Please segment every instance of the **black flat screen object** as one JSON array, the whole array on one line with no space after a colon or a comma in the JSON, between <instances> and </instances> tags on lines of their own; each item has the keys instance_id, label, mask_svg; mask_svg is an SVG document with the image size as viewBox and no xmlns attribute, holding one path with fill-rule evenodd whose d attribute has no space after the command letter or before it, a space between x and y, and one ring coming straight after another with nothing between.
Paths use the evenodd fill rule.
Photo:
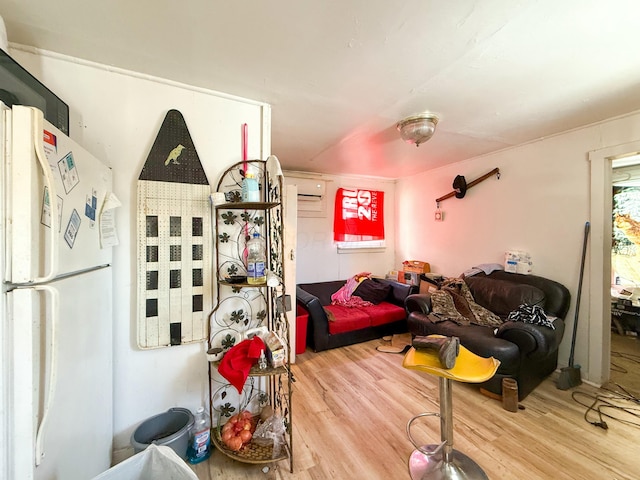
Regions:
<instances>
[{"instance_id":1,"label":"black flat screen object","mask_svg":"<svg viewBox=\"0 0 640 480\"><path fill-rule=\"evenodd\" d=\"M44 118L68 136L69 132L69 106L4 51L0 48L0 100L9 107L16 105L30 106L38 108L43 112Z\"/></svg>"},{"instance_id":2,"label":"black flat screen object","mask_svg":"<svg viewBox=\"0 0 640 480\"><path fill-rule=\"evenodd\" d=\"M227 283L234 284L245 283L247 280L247 276L243 276L233 275L232 276L226 277L225 280Z\"/></svg>"}]
</instances>

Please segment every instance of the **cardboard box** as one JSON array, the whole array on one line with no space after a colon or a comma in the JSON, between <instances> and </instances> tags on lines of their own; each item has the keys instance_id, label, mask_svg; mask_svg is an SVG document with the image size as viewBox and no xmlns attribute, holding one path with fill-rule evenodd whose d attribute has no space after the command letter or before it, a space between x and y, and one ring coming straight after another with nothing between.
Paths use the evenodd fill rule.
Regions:
<instances>
[{"instance_id":1,"label":"cardboard box","mask_svg":"<svg viewBox=\"0 0 640 480\"><path fill-rule=\"evenodd\" d=\"M419 274L426 273L430 273L430 264L426 262L412 260L408 260L403 262L403 272L410 272Z\"/></svg>"},{"instance_id":2,"label":"cardboard box","mask_svg":"<svg viewBox=\"0 0 640 480\"><path fill-rule=\"evenodd\" d=\"M438 290L440 285L445 281L445 277L441 275L437 274L426 273L421 275L421 282L419 285L419 293L429 293Z\"/></svg>"},{"instance_id":3,"label":"cardboard box","mask_svg":"<svg viewBox=\"0 0 640 480\"><path fill-rule=\"evenodd\" d=\"M270 331L263 340L267 348L266 356L270 365L274 368L284 366L287 355L286 349L284 344L278 335Z\"/></svg>"},{"instance_id":4,"label":"cardboard box","mask_svg":"<svg viewBox=\"0 0 640 480\"><path fill-rule=\"evenodd\" d=\"M430 293L438 290L438 288L434 285L426 281L422 281L419 286L419 293L423 294L426 293Z\"/></svg>"}]
</instances>

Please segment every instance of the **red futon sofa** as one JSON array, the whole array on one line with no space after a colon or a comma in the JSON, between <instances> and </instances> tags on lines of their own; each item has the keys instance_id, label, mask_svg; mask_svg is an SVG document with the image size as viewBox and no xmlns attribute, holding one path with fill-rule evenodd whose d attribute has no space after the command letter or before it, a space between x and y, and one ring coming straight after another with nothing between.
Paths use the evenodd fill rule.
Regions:
<instances>
[{"instance_id":1,"label":"red futon sofa","mask_svg":"<svg viewBox=\"0 0 640 480\"><path fill-rule=\"evenodd\" d=\"M367 341L387 335L407 332L406 312L404 302L407 296L417 292L417 287L379 278L371 278L360 283L353 294L374 304L366 307L350 307L339 305L331 305L331 296L345 285L346 281L332 281L301 284L297 285L297 305L309 313L306 344L316 352Z\"/></svg>"}]
</instances>

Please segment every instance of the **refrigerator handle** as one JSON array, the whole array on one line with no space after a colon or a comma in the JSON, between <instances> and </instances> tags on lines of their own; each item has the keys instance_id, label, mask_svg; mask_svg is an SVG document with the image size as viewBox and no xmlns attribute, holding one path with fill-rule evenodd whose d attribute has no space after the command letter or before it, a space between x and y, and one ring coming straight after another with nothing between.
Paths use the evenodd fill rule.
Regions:
<instances>
[{"instance_id":1,"label":"refrigerator handle","mask_svg":"<svg viewBox=\"0 0 640 480\"><path fill-rule=\"evenodd\" d=\"M43 116L42 112L34 108L30 108L34 117L33 140L34 149L45 179L45 184L48 189L51 214L51 224L49 229L51 250L49 258L49 272L45 272L43 276L32 279L29 283L45 283L51 280L57 275L58 265L58 237L59 225L57 195L55 181L42 146L44 129Z\"/></svg>"},{"instance_id":2,"label":"refrigerator handle","mask_svg":"<svg viewBox=\"0 0 640 480\"><path fill-rule=\"evenodd\" d=\"M53 287L46 285L37 285L29 288L42 291L49 295L51 303L49 311L51 320L50 339L50 343L47 349L48 353L47 362L49 366L49 377L47 380L47 390L43 402L43 410L41 420L37 428L35 451L35 465L39 466L45 455L43 444L49 412L52 404L56 388L57 380L57 331L59 312L58 306L59 302L58 291Z\"/></svg>"}]
</instances>

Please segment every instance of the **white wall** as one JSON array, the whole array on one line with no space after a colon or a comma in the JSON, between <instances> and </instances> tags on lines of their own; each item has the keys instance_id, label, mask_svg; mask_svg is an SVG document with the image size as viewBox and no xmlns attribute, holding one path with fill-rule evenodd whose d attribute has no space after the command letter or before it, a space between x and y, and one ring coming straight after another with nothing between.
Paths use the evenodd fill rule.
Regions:
<instances>
[{"instance_id":1,"label":"white wall","mask_svg":"<svg viewBox=\"0 0 640 480\"><path fill-rule=\"evenodd\" d=\"M114 190L123 205L116 213L120 245L114 248L114 446L115 450L129 447L130 434L140 422L173 406L187 407L192 410L205 403L208 394L205 349L204 343L142 351L136 347L136 211L136 181L168 109L177 109L182 113L211 185L215 189L221 173L233 163L241 160L242 148L241 125L247 122L249 131L248 158L264 159L268 155L269 141L261 136L263 117L269 118L269 107L255 102L232 99L223 95L163 81L51 54L12 48L11 55L70 105L70 136L113 169Z\"/></svg>"},{"instance_id":2,"label":"white wall","mask_svg":"<svg viewBox=\"0 0 640 480\"><path fill-rule=\"evenodd\" d=\"M560 351L560 365L566 365L568 361L578 282L585 221L590 221L590 165L587 152L640 139L640 114L633 114L547 138L514 148L468 160L400 180L397 187L396 219L397 243L396 260L415 258L430 262L432 271L454 277L476 264L490 262L504 263L504 250L521 249L530 252L534 265L534 273L557 281L568 287L572 294L571 308L567 316L567 328ZM600 379L589 376L589 333L608 320L596 312L590 316L589 307L589 261L587 256L574 363L581 365L584 378L598 383ZM464 175L468 183L496 167L500 168L501 178L492 177L468 190L464 199L451 198L442 202L441 207L445 214L443 223L434 221L435 199L451 191L455 175ZM592 232L592 235L607 236L609 232ZM601 277L593 282L603 282Z\"/></svg>"},{"instance_id":3,"label":"white wall","mask_svg":"<svg viewBox=\"0 0 640 480\"><path fill-rule=\"evenodd\" d=\"M345 176L322 175L318 177L326 180L327 213L325 217L298 217L297 234L297 258L296 271L297 283L305 283L346 279L360 272L367 271L383 277L389 270L399 268L395 263L395 235L394 231L395 217L395 181L374 178ZM353 253L338 253L333 237L333 224L335 195L338 188L356 188L384 191L384 215L386 247L383 251L372 251ZM297 172L284 172L286 182L288 177L295 176Z\"/></svg>"}]
</instances>

